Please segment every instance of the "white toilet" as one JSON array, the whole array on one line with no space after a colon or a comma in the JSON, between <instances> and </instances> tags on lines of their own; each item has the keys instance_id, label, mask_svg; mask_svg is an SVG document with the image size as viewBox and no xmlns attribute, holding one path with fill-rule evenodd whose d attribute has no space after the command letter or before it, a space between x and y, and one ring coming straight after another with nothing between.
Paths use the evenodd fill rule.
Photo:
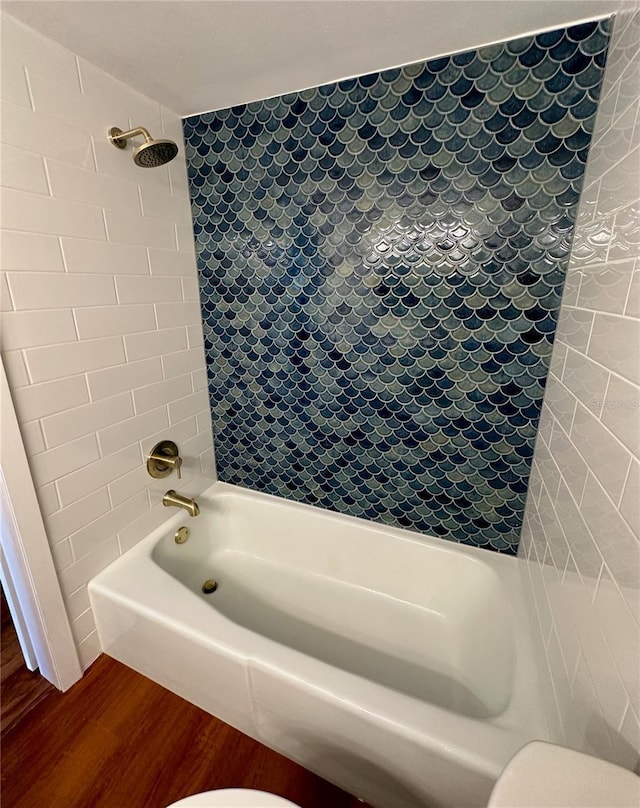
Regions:
<instances>
[{"instance_id":1,"label":"white toilet","mask_svg":"<svg viewBox=\"0 0 640 808\"><path fill-rule=\"evenodd\" d=\"M637 808L640 804L640 778L632 772L601 759L564 747L540 741L532 741L523 747L509 762L495 785L487 808Z\"/></svg>"},{"instance_id":2,"label":"white toilet","mask_svg":"<svg viewBox=\"0 0 640 808\"><path fill-rule=\"evenodd\" d=\"M524 746L509 762L495 785L487 808L637 808L640 804L640 778L632 772L602 760L567 748L544 742L534 741ZM301 808L289 800L263 791L240 789L222 789L195 794L172 804L166 808Z\"/></svg>"},{"instance_id":3,"label":"white toilet","mask_svg":"<svg viewBox=\"0 0 640 808\"><path fill-rule=\"evenodd\" d=\"M171 804L166 808L301 808L287 799L263 791L248 789L223 789L199 793L185 798Z\"/></svg>"}]
</instances>

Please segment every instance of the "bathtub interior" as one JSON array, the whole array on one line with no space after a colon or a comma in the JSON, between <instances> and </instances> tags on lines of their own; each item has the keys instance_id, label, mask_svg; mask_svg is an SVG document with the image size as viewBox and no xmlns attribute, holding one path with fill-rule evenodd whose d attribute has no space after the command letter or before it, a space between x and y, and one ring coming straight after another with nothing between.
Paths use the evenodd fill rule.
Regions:
<instances>
[{"instance_id":1,"label":"bathtub interior","mask_svg":"<svg viewBox=\"0 0 640 808\"><path fill-rule=\"evenodd\" d=\"M155 543L151 555L154 562L217 612L238 625L350 673L471 718L482 719L502 714L512 695L514 667L514 625L502 582L490 565L457 547L435 546L415 534L375 527L356 519L331 514L306 506L296 507L272 497L244 497L240 508L234 495L219 495L202 500L204 518L189 520L190 536L186 544L176 544L170 530ZM214 578L218 586L212 594L202 593L203 581Z\"/></svg>"}]
</instances>

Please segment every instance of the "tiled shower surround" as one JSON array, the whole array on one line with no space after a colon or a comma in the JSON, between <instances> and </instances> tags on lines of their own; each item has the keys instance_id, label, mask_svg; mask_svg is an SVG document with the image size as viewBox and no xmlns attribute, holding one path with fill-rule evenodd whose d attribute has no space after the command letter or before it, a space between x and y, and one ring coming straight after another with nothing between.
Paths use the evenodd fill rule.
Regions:
<instances>
[{"instance_id":1,"label":"tiled shower surround","mask_svg":"<svg viewBox=\"0 0 640 808\"><path fill-rule=\"evenodd\" d=\"M537 426L608 42L608 22L594 22L189 118L184 122L219 478L230 483L354 515L508 553L517 551Z\"/></svg>"}]
</instances>

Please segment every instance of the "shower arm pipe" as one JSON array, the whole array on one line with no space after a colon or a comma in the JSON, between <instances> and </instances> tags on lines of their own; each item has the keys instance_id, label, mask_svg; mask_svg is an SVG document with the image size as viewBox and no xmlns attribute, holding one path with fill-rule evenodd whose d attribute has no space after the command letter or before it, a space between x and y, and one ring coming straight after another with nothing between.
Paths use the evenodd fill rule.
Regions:
<instances>
[{"instance_id":1,"label":"shower arm pipe","mask_svg":"<svg viewBox=\"0 0 640 808\"><path fill-rule=\"evenodd\" d=\"M127 140L140 135L144 137L146 142L149 142L153 140L147 129L143 127L136 127L130 130L123 132L117 127L112 127L109 133L109 139L113 145L119 148L125 148Z\"/></svg>"}]
</instances>

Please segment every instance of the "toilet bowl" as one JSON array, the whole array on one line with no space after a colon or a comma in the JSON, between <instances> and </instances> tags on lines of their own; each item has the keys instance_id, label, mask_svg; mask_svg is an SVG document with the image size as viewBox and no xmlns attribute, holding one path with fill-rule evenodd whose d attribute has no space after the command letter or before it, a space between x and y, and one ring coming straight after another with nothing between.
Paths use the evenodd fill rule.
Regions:
<instances>
[{"instance_id":1,"label":"toilet bowl","mask_svg":"<svg viewBox=\"0 0 640 808\"><path fill-rule=\"evenodd\" d=\"M204 792L187 797L171 804L166 808L299 808L301 807L282 797L262 791L250 789L223 789Z\"/></svg>"}]
</instances>

